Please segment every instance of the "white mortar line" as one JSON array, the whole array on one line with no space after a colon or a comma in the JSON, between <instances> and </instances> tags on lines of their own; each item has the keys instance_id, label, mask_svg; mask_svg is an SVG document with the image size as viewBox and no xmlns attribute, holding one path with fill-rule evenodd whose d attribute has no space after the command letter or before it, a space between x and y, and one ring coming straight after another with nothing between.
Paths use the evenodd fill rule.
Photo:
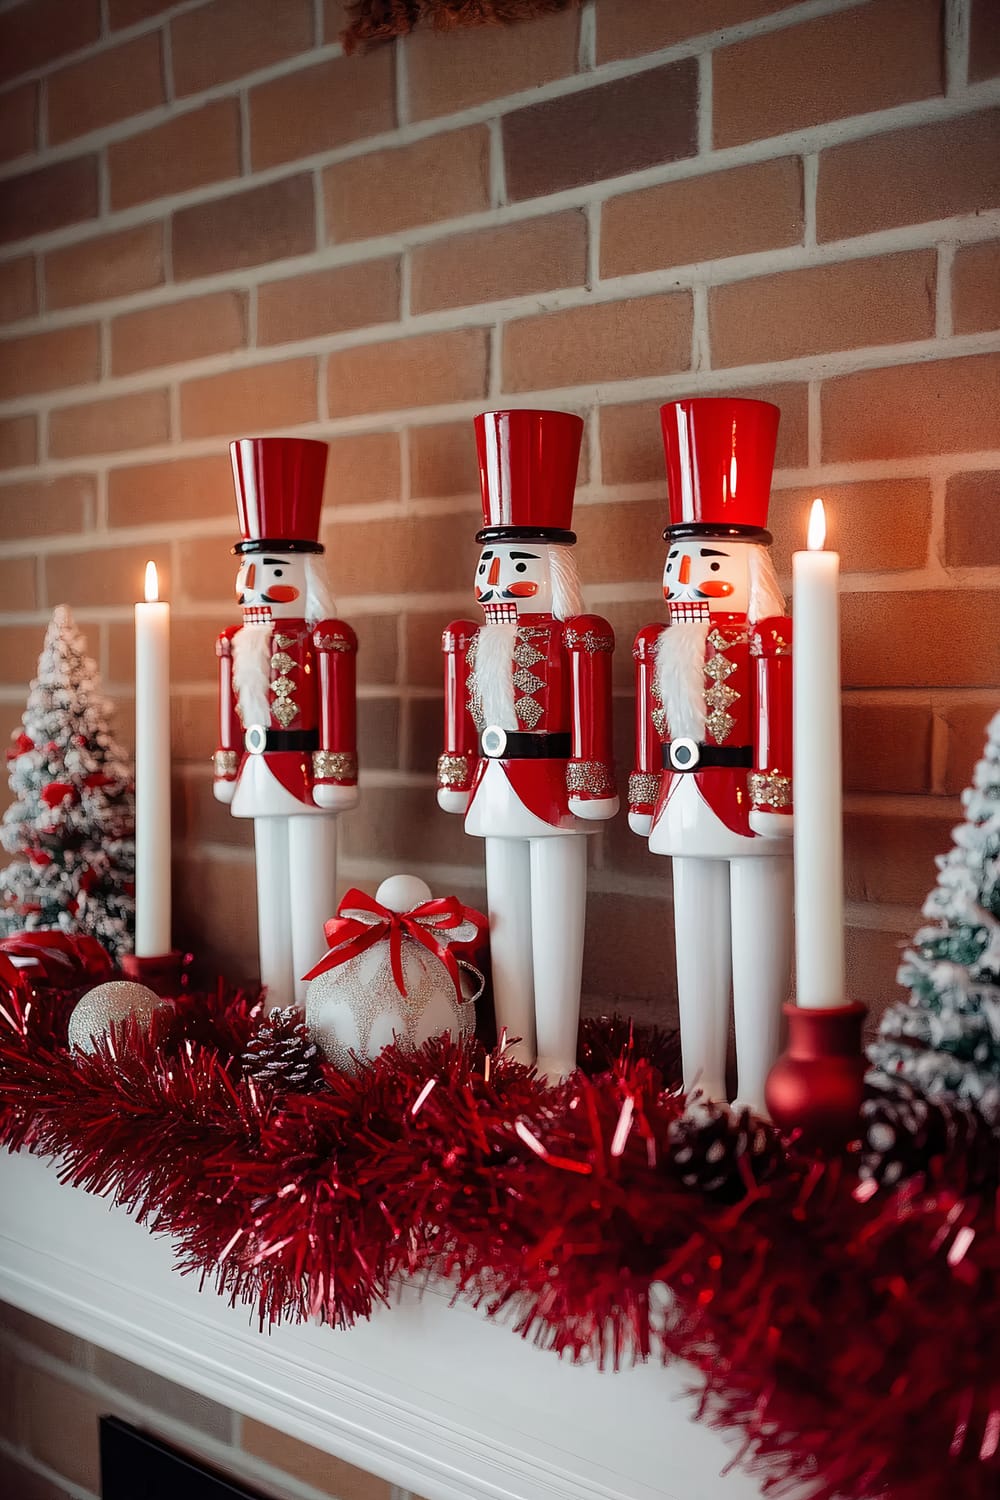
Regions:
<instances>
[{"instance_id":1,"label":"white mortar line","mask_svg":"<svg viewBox=\"0 0 1000 1500\"><path fill-rule=\"evenodd\" d=\"M956 250L955 241L947 241L939 245L938 250L936 275L935 322L935 334L940 339L949 339L953 334L953 308L952 301L953 269Z\"/></svg>"},{"instance_id":2,"label":"white mortar line","mask_svg":"<svg viewBox=\"0 0 1000 1500\"><path fill-rule=\"evenodd\" d=\"M971 85L962 95L921 100L821 124L780 135L646 169L603 182L604 189L629 180L639 186L646 180L664 180L701 174L710 169L766 160L782 155L801 154L911 126L956 118L1000 102L1000 78ZM594 75L577 75L505 100L476 106L451 117L421 121L256 172L253 185L262 185L316 167L402 146L472 124L482 124L516 107L593 87ZM244 178L232 178L158 200L158 211L208 201L247 188ZM87 153L80 141L74 141L36 158L37 167ZM86 144L89 151L137 132L116 127L95 134ZM619 76L632 76L647 71L648 58L631 59ZM185 100L183 109L171 105L169 119L211 100L205 95ZM124 222L142 220L141 205L115 215ZM143 122L146 129L163 121L148 112L125 123ZM37 239L48 244L68 235L65 229ZM230 98L235 91L231 83L217 96ZM0 169L0 180L17 174L6 167Z\"/></svg>"},{"instance_id":3,"label":"white mortar line","mask_svg":"<svg viewBox=\"0 0 1000 1500\"><path fill-rule=\"evenodd\" d=\"M945 0L945 82L948 95L960 94L967 85L970 35L971 0Z\"/></svg>"},{"instance_id":4,"label":"white mortar line","mask_svg":"<svg viewBox=\"0 0 1000 1500\"><path fill-rule=\"evenodd\" d=\"M566 204L545 198L527 205L512 205L369 240L320 247L308 254L164 284L129 295L58 309L5 326L4 338L19 337L92 320L97 311L115 313L162 305L217 290L237 289L281 280L319 270L338 268L400 255L406 250L484 228L499 227L549 216L566 207L583 209L596 223L600 198L577 198ZM667 267L601 280L596 255L591 264L598 300L616 301L625 296L652 295L667 288L725 284L819 266L845 263L901 251L932 248L944 241L979 242L1000 236L1000 207L978 213L908 225L813 246L794 245ZM406 328L445 327L473 320L484 303L470 306L440 309L406 321ZM545 293L545 307L596 300L580 288L564 288ZM537 293L493 303L493 308L514 315L538 311ZM111 230L92 221L95 231L73 245L86 248ZM323 223L321 175L315 174L317 219ZM26 253L24 244L4 259L15 260ZM165 243L170 250L169 222L165 222ZM352 330L352 337L364 339L366 330ZM143 224L161 222L156 216Z\"/></svg>"},{"instance_id":5,"label":"white mortar line","mask_svg":"<svg viewBox=\"0 0 1000 1500\"><path fill-rule=\"evenodd\" d=\"M703 157L712 153L713 143L713 86L712 53L706 52L698 57L697 140L698 155Z\"/></svg>"},{"instance_id":6,"label":"white mortar line","mask_svg":"<svg viewBox=\"0 0 1000 1500\"><path fill-rule=\"evenodd\" d=\"M596 49L596 20L594 0L584 0L580 8L577 65L580 73L592 72L597 66Z\"/></svg>"}]
</instances>

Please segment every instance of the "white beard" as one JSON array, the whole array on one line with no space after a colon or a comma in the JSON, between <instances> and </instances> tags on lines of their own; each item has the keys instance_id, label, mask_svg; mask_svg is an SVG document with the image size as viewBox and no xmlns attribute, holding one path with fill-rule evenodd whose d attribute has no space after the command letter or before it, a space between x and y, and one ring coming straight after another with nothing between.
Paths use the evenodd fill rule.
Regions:
<instances>
[{"instance_id":1,"label":"white beard","mask_svg":"<svg viewBox=\"0 0 1000 1500\"><path fill-rule=\"evenodd\" d=\"M494 725L509 731L518 730L518 723L514 705L513 655L516 644L517 626L513 624L486 624L479 629L472 685L473 696L478 698L482 706L483 719L486 726Z\"/></svg>"},{"instance_id":2,"label":"white beard","mask_svg":"<svg viewBox=\"0 0 1000 1500\"><path fill-rule=\"evenodd\" d=\"M233 638L233 680L237 695L239 717L245 728L255 724L267 726L270 720L270 670L272 623L244 624Z\"/></svg>"},{"instance_id":3,"label":"white beard","mask_svg":"<svg viewBox=\"0 0 1000 1500\"><path fill-rule=\"evenodd\" d=\"M704 738L706 714L704 671L707 639L711 626L710 622L672 623L660 633L656 648L655 680L665 712L671 738L688 737L700 743Z\"/></svg>"}]
</instances>

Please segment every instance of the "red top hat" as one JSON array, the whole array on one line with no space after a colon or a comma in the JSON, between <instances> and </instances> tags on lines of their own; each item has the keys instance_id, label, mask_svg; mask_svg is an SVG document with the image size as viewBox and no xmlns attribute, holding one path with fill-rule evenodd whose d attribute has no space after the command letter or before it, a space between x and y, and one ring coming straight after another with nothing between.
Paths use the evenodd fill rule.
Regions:
<instances>
[{"instance_id":1,"label":"red top hat","mask_svg":"<svg viewBox=\"0 0 1000 1500\"><path fill-rule=\"evenodd\" d=\"M269 551L323 553L318 537L328 445L319 441L297 438L269 437L234 440L230 445L238 510L243 540L232 549L237 553Z\"/></svg>"},{"instance_id":2,"label":"red top hat","mask_svg":"<svg viewBox=\"0 0 1000 1500\"><path fill-rule=\"evenodd\" d=\"M771 542L766 526L780 409L771 403L751 398L689 398L666 404L660 410L666 461L670 521L664 534L668 539L691 535L712 535Z\"/></svg>"},{"instance_id":3,"label":"red top hat","mask_svg":"<svg viewBox=\"0 0 1000 1500\"><path fill-rule=\"evenodd\" d=\"M520 409L482 413L474 419L482 492L484 527L477 535L476 541L539 540L555 543L573 543L577 539L570 528L583 426L582 418L565 412Z\"/></svg>"}]
</instances>

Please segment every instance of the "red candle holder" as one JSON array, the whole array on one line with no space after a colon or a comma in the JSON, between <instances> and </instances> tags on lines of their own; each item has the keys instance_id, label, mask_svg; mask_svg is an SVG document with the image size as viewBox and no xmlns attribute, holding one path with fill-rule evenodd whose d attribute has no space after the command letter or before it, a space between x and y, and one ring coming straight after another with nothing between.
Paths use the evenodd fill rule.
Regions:
<instances>
[{"instance_id":1,"label":"red candle holder","mask_svg":"<svg viewBox=\"0 0 1000 1500\"><path fill-rule=\"evenodd\" d=\"M797 1129L807 1145L839 1150L858 1134L867 1062L862 1049L861 1030L867 1007L859 1001L837 1007L808 1009L789 1002L782 1007L788 1022L788 1047L772 1068L765 1087L766 1104L774 1122L787 1133Z\"/></svg>"},{"instance_id":2,"label":"red candle holder","mask_svg":"<svg viewBox=\"0 0 1000 1500\"><path fill-rule=\"evenodd\" d=\"M183 955L179 950L162 955L141 957L134 954L123 955L120 962L121 971L125 978L142 984L162 998L173 998L180 992L183 967Z\"/></svg>"}]
</instances>

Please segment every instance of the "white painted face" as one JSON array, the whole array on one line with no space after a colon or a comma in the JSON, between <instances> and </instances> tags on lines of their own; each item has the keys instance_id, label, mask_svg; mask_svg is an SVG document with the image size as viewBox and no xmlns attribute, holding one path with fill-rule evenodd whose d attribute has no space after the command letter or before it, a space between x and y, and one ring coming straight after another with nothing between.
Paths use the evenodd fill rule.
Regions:
<instances>
[{"instance_id":1,"label":"white painted face","mask_svg":"<svg viewBox=\"0 0 1000 1500\"><path fill-rule=\"evenodd\" d=\"M751 550L747 543L725 539L693 537L670 542L663 577L663 595L670 607L672 620L691 620L708 619L711 614L724 613L747 614L750 589L749 559Z\"/></svg>"},{"instance_id":2,"label":"white painted face","mask_svg":"<svg viewBox=\"0 0 1000 1500\"><path fill-rule=\"evenodd\" d=\"M306 589L306 555L301 553L284 554L267 552L244 554L236 581L236 592L247 622L261 622L271 619L304 617L305 611Z\"/></svg>"},{"instance_id":3,"label":"white painted face","mask_svg":"<svg viewBox=\"0 0 1000 1500\"><path fill-rule=\"evenodd\" d=\"M482 548L475 578L476 597L489 623L515 623L521 614L551 613L553 601L548 546L544 543L518 541L509 543L489 542Z\"/></svg>"}]
</instances>

